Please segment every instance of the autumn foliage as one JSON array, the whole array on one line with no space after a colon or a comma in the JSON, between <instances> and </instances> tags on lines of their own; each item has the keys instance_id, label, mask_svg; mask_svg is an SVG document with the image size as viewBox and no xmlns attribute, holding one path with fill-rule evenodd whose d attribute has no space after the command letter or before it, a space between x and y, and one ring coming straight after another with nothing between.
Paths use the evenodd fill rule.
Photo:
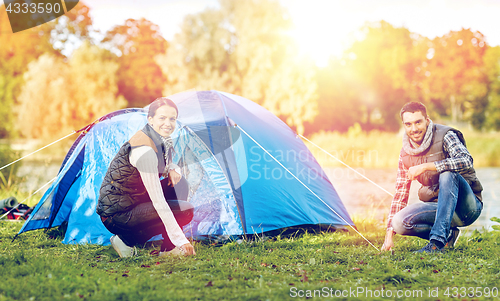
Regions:
<instances>
[{"instance_id":1,"label":"autumn foliage","mask_svg":"<svg viewBox=\"0 0 500 301\"><path fill-rule=\"evenodd\" d=\"M93 29L88 7L82 2L69 14L39 27L16 34L11 33L4 6L0 7L0 113L0 137L57 138L82 127L108 112L125 107L142 107L160 96L174 94L188 89L225 91L246 97L263 106L278 116L297 132L309 134L321 131L346 131L356 123L365 130L397 131L400 126L398 111L405 102L415 100L427 103L433 120L468 123L477 129L500 130L500 47L490 47L482 33L464 29L431 39L411 32L406 28L393 26L385 21L369 23L359 29L358 37L340 57L332 57L326 67L317 67L312 60L300 52L301 45L290 36L293 21L279 2L270 0L239 1L233 0L220 0L220 6L186 16L177 35L170 42L163 39L159 26L146 19L131 19L110 29L99 41L92 35Z\"/></svg>"}]
</instances>

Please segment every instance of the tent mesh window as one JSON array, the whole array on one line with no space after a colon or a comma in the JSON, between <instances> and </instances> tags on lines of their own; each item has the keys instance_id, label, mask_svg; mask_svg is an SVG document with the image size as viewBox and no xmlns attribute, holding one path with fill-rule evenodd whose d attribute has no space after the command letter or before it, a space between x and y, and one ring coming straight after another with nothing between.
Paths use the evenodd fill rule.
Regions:
<instances>
[{"instance_id":1,"label":"tent mesh window","mask_svg":"<svg viewBox=\"0 0 500 301\"><path fill-rule=\"evenodd\" d=\"M32 217L31 219L34 220L44 220L49 218L51 214L52 202L54 191L52 191L48 197L45 199L47 199L38 210Z\"/></svg>"},{"instance_id":2,"label":"tent mesh window","mask_svg":"<svg viewBox=\"0 0 500 301\"><path fill-rule=\"evenodd\" d=\"M195 208L194 218L190 224L183 229L194 236L201 235L216 235L223 232L220 226L221 208L221 197L210 179L208 174L205 170L195 154L189 147L186 147L178 164L181 168L182 172L190 186L188 200Z\"/></svg>"}]
</instances>

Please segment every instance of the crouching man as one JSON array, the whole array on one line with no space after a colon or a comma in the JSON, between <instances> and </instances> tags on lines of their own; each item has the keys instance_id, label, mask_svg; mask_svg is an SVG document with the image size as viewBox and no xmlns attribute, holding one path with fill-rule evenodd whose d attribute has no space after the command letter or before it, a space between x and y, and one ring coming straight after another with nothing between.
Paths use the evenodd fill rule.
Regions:
<instances>
[{"instance_id":1,"label":"crouching man","mask_svg":"<svg viewBox=\"0 0 500 301\"><path fill-rule=\"evenodd\" d=\"M421 102L411 102L404 105L400 114L405 131L403 139L403 145L400 153L396 185L396 192L392 201L385 238L382 250L390 250L394 247L393 238L394 234L416 236L429 240L428 244L416 252L425 253L443 252L445 247L453 247L460 233L458 227L470 225L478 218L483 207L481 193L483 189L476 175L473 165L473 159L467 149L465 141L461 132L451 127L433 123L427 115L426 107ZM422 185L418 192L419 198L421 202L407 206L410 187L412 180L418 180Z\"/></svg>"}]
</instances>

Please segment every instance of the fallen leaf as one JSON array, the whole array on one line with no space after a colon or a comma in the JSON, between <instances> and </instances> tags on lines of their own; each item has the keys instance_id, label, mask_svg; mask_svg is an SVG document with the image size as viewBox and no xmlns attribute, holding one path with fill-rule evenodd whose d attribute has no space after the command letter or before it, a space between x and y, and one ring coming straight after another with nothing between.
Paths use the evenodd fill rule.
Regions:
<instances>
[{"instance_id":1,"label":"fallen leaf","mask_svg":"<svg viewBox=\"0 0 500 301\"><path fill-rule=\"evenodd\" d=\"M207 287L212 287L213 286L212 281L210 281L204 286Z\"/></svg>"},{"instance_id":2,"label":"fallen leaf","mask_svg":"<svg viewBox=\"0 0 500 301\"><path fill-rule=\"evenodd\" d=\"M129 275L127 274L122 274L122 277L129 277Z\"/></svg>"},{"instance_id":3,"label":"fallen leaf","mask_svg":"<svg viewBox=\"0 0 500 301\"><path fill-rule=\"evenodd\" d=\"M141 267L146 268L150 268L150 266L148 265L143 265L145 264L141 265Z\"/></svg>"},{"instance_id":4,"label":"fallen leaf","mask_svg":"<svg viewBox=\"0 0 500 301\"><path fill-rule=\"evenodd\" d=\"M150 255L154 256L155 255L159 255L159 251L158 250L154 250L150 252Z\"/></svg>"},{"instance_id":5,"label":"fallen leaf","mask_svg":"<svg viewBox=\"0 0 500 301\"><path fill-rule=\"evenodd\" d=\"M303 273L302 277L301 282L308 282L308 279L306 271L303 271Z\"/></svg>"},{"instance_id":6,"label":"fallen leaf","mask_svg":"<svg viewBox=\"0 0 500 301\"><path fill-rule=\"evenodd\" d=\"M265 267L269 266L265 263L261 263L261 266Z\"/></svg>"},{"instance_id":7,"label":"fallen leaf","mask_svg":"<svg viewBox=\"0 0 500 301\"><path fill-rule=\"evenodd\" d=\"M352 269L352 270L357 271L361 270L359 269L361 268L355 267L353 268Z\"/></svg>"}]
</instances>

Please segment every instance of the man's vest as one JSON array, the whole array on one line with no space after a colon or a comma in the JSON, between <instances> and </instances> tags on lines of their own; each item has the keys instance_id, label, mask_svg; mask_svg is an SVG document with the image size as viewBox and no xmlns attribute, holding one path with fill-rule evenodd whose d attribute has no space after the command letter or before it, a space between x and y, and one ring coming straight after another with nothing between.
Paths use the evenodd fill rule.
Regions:
<instances>
[{"instance_id":1,"label":"man's vest","mask_svg":"<svg viewBox=\"0 0 500 301\"><path fill-rule=\"evenodd\" d=\"M131 164L129 160L130 151L134 148L141 146L149 146L156 152L158 159L158 170L160 174L165 170L165 166L164 147L158 134L147 124L143 130L139 131L127 142L122 146L110 164L100 188L100 192L96 212L103 217L109 217L116 213L128 211L139 204L150 201L149 195L141 179L138 169Z\"/></svg>"},{"instance_id":2,"label":"man's vest","mask_svg":"<svg viewBox=\"0 0 500 301\"><path fill-rule=\"evenodd\" d=\"M433 134L431 143L428 149L417 155L408 155L402 147L401 154L404 166L408 169L413 166L419 165L425 163L439 161L449 158L449 154L443 149L443 140L447 132L451 130L455 132L462 143L466 146L465 140L461 132L453 128L438 124L434 124L433 129ZM438 197L437 196L439 187L439 172L435 171L426 171L420 175L417 179L422 185L419 191L419 198L423 201L428 201ZM481 192L483 188L479 180L473 167L459 172L468 183L479 200L482 201Z\"/></svg>"}]
</instances>

